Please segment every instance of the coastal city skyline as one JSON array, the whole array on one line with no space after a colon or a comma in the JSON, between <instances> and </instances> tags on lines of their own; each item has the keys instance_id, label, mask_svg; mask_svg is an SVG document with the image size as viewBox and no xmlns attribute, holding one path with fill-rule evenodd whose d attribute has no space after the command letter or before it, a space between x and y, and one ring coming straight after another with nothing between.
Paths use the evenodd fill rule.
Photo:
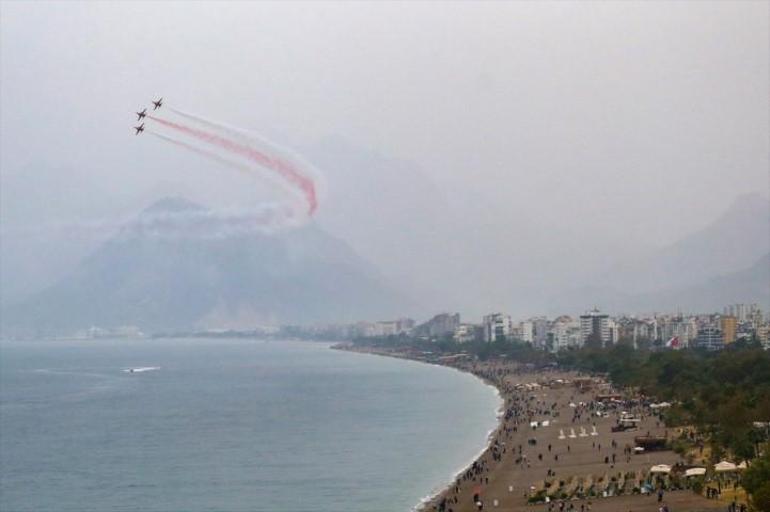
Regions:
<instances>
[{"instance_id":1,"label":"coastal city skyline","mask_svg":"<svg viewBox=\"0 0 770 512\"><path fill-rule=\"evenodd\" d=\"M457 343L486 342L509 340L530 345L534 348L551 352L581 348L592 342L601 349L623 343L636 349L656 347L672 349L703 348L707 350L721 350L738 341L758 341L764 349L770 349L770 315L757 304L736 303L724 306L722 312L687 314L674 312L610 315L595 307L579 315L537 316L517 320L504 313L490 313L478 321L464 321L461 313L438 313L423 322L407 317L390 320L362 321L346 324L258 326L248 329L237 330L224 328L171 333L175 335L191 334L197 336L230 334L279 337L283 336L343 341L358 338L381 338L407 336L428 341L451 340ZM124 337L152 336L154 333L143 333L138 326L123 326L116 328L92 327L69 334L75 338ZM166 337L170 333L156 333Z\"/></svg>"}]
</instances>

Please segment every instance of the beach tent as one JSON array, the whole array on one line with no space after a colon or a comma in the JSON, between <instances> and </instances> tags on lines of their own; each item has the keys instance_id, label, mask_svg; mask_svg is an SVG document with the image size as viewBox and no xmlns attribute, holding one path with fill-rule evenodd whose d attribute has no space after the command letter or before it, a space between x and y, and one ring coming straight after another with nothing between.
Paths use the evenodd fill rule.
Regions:
<instances>
[{"instance_id":1,"label":"beach tent","mask_svg":"<svg viewBox=\"0 0 770 512\"><path fill-rule=\"evenodd\" d=\"M654 465L650 470L650 473L652 473L667 474L671 472L671 466L664 464Z\"/></svg>"},{"instance_id":2,"label":"beach tent","mask_svg":"<svg viewBox=\"0 0 770 512\"><path fill-rule=\"evenodd\" d=\"M706 471L706 468L700 467L695 467L686 470L685 475L686 477L699 476L705 475Z\"/></svg>"},{"instance_id":3,"label":"beach tent","mask_svg":"<svg viewBox=\"0 0 770 512\"><path fill-rule=\"evenodd\" d=\"M721 461L714 466L716 472L729 472L734 471L738 468L735 464L728 461Z\"/></svg>"}]
</instances>

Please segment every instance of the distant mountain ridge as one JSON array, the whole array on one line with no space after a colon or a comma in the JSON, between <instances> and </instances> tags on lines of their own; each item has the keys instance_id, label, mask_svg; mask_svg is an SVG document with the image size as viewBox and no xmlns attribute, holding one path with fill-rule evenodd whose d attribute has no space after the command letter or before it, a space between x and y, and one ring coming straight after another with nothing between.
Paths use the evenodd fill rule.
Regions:
<instances>
[{"instance_id":1,"label":"distant mountain ridge","mask_svg":"<svg viewBox=\"0 0 770 512\"><path fill-rule=\"evenodd\" d=\"M549 305L549 312L580 311L588 307L584 304L599 305L611 313L670 312L699 313L720 312L725 305L736 303L757 303L765 310L770 309L770 253L767 253L752 265L744 269L715 276L696 284L667 287L655 291L640 293L634 293L615 288L603 286L590 286L571 289L553 299Z\"/></svg>"},{"instance_id":2,"label":"distant mountain ridge","mask_svg":"<svg viewBox=\"0 0 770 512\"><path fill-rule=\"evenodd\" d=\"M607 273L598 284L624 289L632 293L647 293L666 288L694 286L721 275L746 269L770 251L770 201L758 194L748 194L736 198L721 216L704 228L686 236L674 243L634 261L629 261Z\"/></svg>"},{"instance_id":3,"label":"distant mountain ridge","mask_svg":"<svg viewBox=\"0 0 770 512\"><path fill-rule=\"evenodd\" d=\"M758 194L748 194L735 199L723 214L707 226L664 248L611 269L588 285L573 287L550 299L548 311L580 311L592 305L599 305L611 312L642 312L661 311L708 312L720 311L724 305L731 303L756 303L770 309L770 201Z\"/></svg>"},{"instance_id":4,"label":"distant mountain ridge","mask_svg":"<svg viewBox=\"0 0 770 512\"><path fill-rule=\"evenodd\" d=\"M405 297L385 285L374 267L360 257L345 243L312 224L272 234L238 229L233 235L217 236L181 236L188 232L183 221L180 228L176 220L188 218L190 224L198 227L203 224L214 233L233 231L226 218L207 215L208 209L180 198L166 198L148 207L131 223L82 262L73 272L53 286L4 311L3 328L35 329L40 332L59 332L96 326L107 327L134 325L148 331L213 327L237 327L276 324L373 319L408 313L412 303ZM163 236L170 224L173 228L173 236Z\"/></svg>"}]
</instances>

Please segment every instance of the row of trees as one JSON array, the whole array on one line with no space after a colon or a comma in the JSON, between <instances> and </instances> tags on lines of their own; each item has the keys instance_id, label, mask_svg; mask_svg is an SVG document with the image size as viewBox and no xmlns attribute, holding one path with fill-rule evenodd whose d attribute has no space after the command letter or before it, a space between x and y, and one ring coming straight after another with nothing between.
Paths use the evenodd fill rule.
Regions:
<instances>
[{"instance_id":1,"label":"row of trees","mask_svg":"<svg viewBox=\"0 0 770 512\"><path fill-rule=\"evenodd\" d=\"M559 365L591 372L606 373L614 384L619 386L636 388L644 394L675 403L666 416L667 423L672 426L689 425L695 426L710 439L714 456L718 457L728 451L741 460L757 456L759 445L765 438L767 429L755 428L754 422L770 422L770 353L751 343L742 343L723 351L709 352L693 350L673 351L638 351L622 345L606 349L586 349L558 354Z\"/></svg>"}]
</instances>

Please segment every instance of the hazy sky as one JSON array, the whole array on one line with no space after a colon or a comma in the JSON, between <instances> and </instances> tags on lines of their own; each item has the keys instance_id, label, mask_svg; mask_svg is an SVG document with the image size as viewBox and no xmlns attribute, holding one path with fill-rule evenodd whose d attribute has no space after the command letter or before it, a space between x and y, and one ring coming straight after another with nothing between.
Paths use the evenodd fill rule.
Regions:
<instances>
[{"instance_id":1,"label":"hazy sky","mask_svg":"<svg viewBox=\"0 0 770 512\"><path fill-rule=\"evenodd\" d=\"M416 163L460 216L469 198L487 203L502 220L536 216L540 226L585 233L586 243L613 243L629 233L660 246L710 222L739 194L768 191L769 34L767 2L723 2L479 3L233 3L3 2L0 20L0 146L4 271L18 263L18 256L45 245L8 234L9 230L60 221L126 216L165 194L178 193L215 205L246 203L266 195L233 174L209 171L193 159L151 139L132 135L133 112L161 94L170 103L273 136L295 147L311 147L327 137L341 137L356 146ZM328 188L339 193L375 194L330 181Z\"/></svg>"}]
</instances>

